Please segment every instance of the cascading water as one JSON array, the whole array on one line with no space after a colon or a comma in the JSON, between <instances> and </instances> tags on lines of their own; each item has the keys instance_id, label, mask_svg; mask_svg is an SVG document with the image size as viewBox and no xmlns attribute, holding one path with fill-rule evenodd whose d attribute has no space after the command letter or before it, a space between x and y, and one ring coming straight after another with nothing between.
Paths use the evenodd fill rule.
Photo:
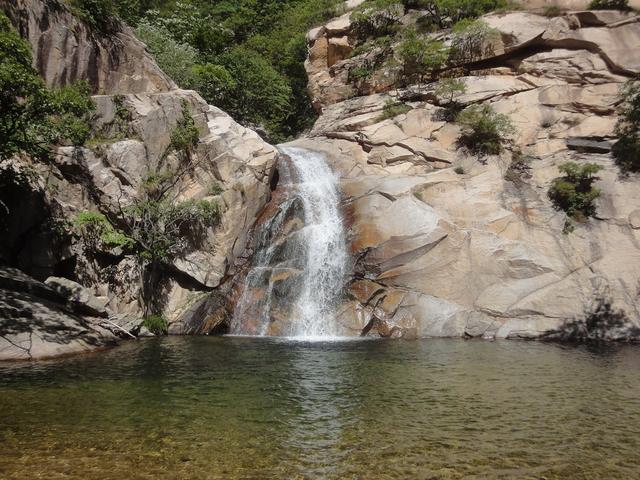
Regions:
<instances>
[{"instance_id":1,"label":"cascading water","mask_svg":"<svg viewBox=\"0 0 640 480\"><path fill-rule=\"evenodd\" d=\"M322 154L298 148L282 148L282 152L290 158L290 168L281 167L281 178L287 188L284 199L280 204L278 211L259 230L253 265L246 278L244 288L235 313L230 332L235 334L276 335L300 337L332 337L340 334L335 317L335 310L341 295L346 271L347 255L344 227L339 208L339 195L336 177L327 164Z\"/></svg>"}]
</instances>

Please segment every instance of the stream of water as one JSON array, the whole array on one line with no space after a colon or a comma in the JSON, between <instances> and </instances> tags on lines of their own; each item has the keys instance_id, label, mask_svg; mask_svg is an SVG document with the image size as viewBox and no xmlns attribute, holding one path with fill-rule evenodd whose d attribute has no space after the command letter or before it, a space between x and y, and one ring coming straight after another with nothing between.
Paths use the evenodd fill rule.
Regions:
<instances>
[{"instance_id":1,"label":"stream of water","mask_svg":"<svg viewBox=\"0 0 640 480\"><path fill-rule=\"evenodd\" d=\"M4 480L235 480L318 480L463 479L632 480L640 477L640 348L615 347L601 352L529 342L495 342L452 340L356 340L337 342L309 342L267 338L225 337L167 337L130 342L110 351L52 362L0 365L0 477Z\"/></svg>"},{"instance_id":2,"label":"stream of water","mask_svg":"<svg viewBox=\"0 0 640 480\"><path fill-rule=\"evenodd\" d=\"M287 317L281 323L287 324L278 331L284 336L311 339L325 339L339 336L334 316L336 306L341 294L348 260L343 222L339 209L340 199L336 176L330 169L321 153L289 147L280 149L291 160L281 165L281 177L286 184L287 196L276 213L261 229L253 266L245 281L245 287L237 307L230 331L235 334L269 336L269 327L276 317ZM277 241L277 236L286 226L287 215L297 207L301 212L303 225L285 240ZM279 291L276 285L284 277L290 279L284 288L286 292ZM278 309L276 297L287 297L279 303L286 304L286 309Z\"/></svg>"}]
</instances>

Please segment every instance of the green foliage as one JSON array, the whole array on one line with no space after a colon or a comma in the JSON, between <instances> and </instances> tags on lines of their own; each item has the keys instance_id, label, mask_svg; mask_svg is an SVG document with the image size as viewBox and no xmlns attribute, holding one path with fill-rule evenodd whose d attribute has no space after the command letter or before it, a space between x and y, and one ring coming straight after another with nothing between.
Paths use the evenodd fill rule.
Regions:
<instances>
[{"instance_id":1,"label":"green foliage","mask_svg":"<svg viewBox=\"0 0 640 480\"><path fill-rule=\"evenodd\" d=\"M384 105L382 113L378 118L378 121L381 121L394 118L399 115L404 114L412 110L412 107L401 102L397 102L393 100L387 100Z\"/></svg>"},{"instance_id":2,"label":"green foliage","mask_svg":"<svg viewBox=\"0 0 640 480\"><path fill-rule=\"evenodd\" d=\"M146 45L155 58L158 64L179 86L186 87L190 84L192 73L198 57L198 52L189 44L180 42L173 37L171 33L165 26L151 23L145 20L141 21L136 29L136 34Z\"/></svg>"},{"instance_id":3,"label":"green foliage","mask_svg":"<svg viewBox=\"0 0 640 480\"><path fill-rule=\"evenodd\" d=\"M487 104L479 105L475 104L468 107L461 112L456 117L456 121L460 126L462 130L460 142L472 151L481 154L498 154L503 150L503 146L515 132L515 128L507 115L497 113Z\"/></svg>"},{"instance_id":4,"label":"green foliage","mask_svg":"<svg viewBox=\"0 0 640 480\"><path fill-rule=\"evenodd\" d=\"M72 223L74 228L83 238L86 244L91 250L95 252L111 248L120 247L124 249L128 249L132 248L134 244L133 240L120 231L114 228L105 215L98 212L82 211L77 214Z\"/></svg>"},{"instance_id":5,"label":"green foliage","mask_svg":"<svg viewBox=\"0 0 640 480\"><path fill-rule=\"evenodd\" d=\"M395 32L400 23L400 19L404 13L404 9L401 3L397 0L367 0L353 11L351 18L355 31L360 38L377 37L390 34Z\"/></svg>"},{"instance_id":6,"label":"green foliage","mask_svg":"<svg viewBox=\"0 0 640 480\"><path fill-rule=\"evenodd\" d=\"M310 28L334 16L334 8L341 0L218 0L211 2L196 0L113 0L129 23L136 25L138 35L148 46L162 68L181 86L199 91L207 101L223 109L244 125L263 126L274 141L290 138L313 123L315 114L307 93L307 79L304 63L307 53L305 35Z\"/></svg>"},{"instance_id":7,"label":"green foliage","mask_svg":"<svg viewBox=\"0 0 640 480\"><path fill-rule=\"evenodd\" d=\"M546 7L543 13L545 17L555 17L560 16L564 14L564 10L563 10L557 6L553 5Z\"/></svg>"},{"instance_id":8,"label":"green foliage","mask_svg":"<svg viewBox=\"0 0 640 480\"><path fill-rule=\"evenodd\" d=\"M581 165L574 162L568 162L560 165L559 169L564 175L554 180L548 193L549 197L557 209L565 211L570 218L577 221L584 221L595 214L595 206L593 202L600 196L601 192L598 188L593 187L593 183L599 179L596 175L603 167L592 163L588 163Z\"/></svg>"},{"instance_id":9,"label":"green foliage","mask_svg":"<svg viewBox=\"0 0 640 480\"><path fill-rule=\"evenodd\" d=\"M216 181L209 189L208 194L213 196L220 195L224 190L222 186L218 183Z\"/></svg>"},{"instance_id":10,"label":"green foliage","mask_svg":"<svg viewBox=\"0 0 640 480\"><path fill-rule=\"evenodd\" d=\"M182 116L178 121L174 129L171 134L171 148L172 148L179 152L184 152L188 155L192 154L193 147L199 142L199 131L190 112L189 105L186 100L182 100L181 112Z\"/></svg>"},{"instance_id":11,"label":"green foliage","mask_svg":"<svg viewBox=\"0 0 640 480\"><path fill-rule=\"evenodd\" d=\"M81 18L93 28L106 33L112 33L118 30L120 25L116 17L116 7L113 0L70 0L71 7L78 13Z\"/></svg>"},{"instance_id":12,"label":"green foliage","mask_svg":"<svg viewBox=\"0 0 640 480\"><path fill-rule=\"evenodd\" d=\"M159 315L149 315L144 318L142 325L148 329L152 333L156 335L166 335L168 332L168 325L166 320L163 316Z\"/></svg>"},{"instance_id":13,"label":"green foliage","mask_svg":"<svg viewBox=\"0 0 640 480\"><path fill-rule=\"evenodd\" d=\"M640 171L640 80L633 80L626 83L621 93L621 100L620 115L615 130L618 140L614 145L612 151L616 162L623 172L636 172Z\"/></svg>"},{"instance_id":14,"label":"green foliage","mask_svg":"<svg viewBox=\"0 0 640 480\"><path fill-rule=\"evenodd\" d=\"M406 8L417 8L427 11L430 22L436 25L440 28L446 28L464 19L471 18L476 18L486 13L503 8L507 6L507 0L402 0Z\"/></svg>"},{"instance_id":15,"label":"green foliage","mask_svg":"<svg viewBox=\"0 0 640 480\"><path fill-rule=\"evenodd\" d=\"M199 92L208 103L218 105L228 103L236 88L236 83L230 72L224 66L207 63L203 65L195 65L192 69L189 81L189 87Z\"/></svg>"},{"instance_id":16,"label":"green foliage","mask_svg":"<svg viewBox=\"0 0 640 480\"><path fill-rule=\"evenodd\" d=\"M51 152L50 148L52 144L69 143L82 144L90 132L86 125L95 107L89 96L89 90L86 84L79 84L52 91L46 88L43 81L31 65L31 54L27 42L23 40L13 28L5 15L0 11L0 160L8 158L21 152L40 158L47 158Z\"/></svg>"},{"instance_id":17,"label":"green foliage","mask_svg":"<svg viewBox=\"0 0 640 480\"><path fill-rule=\"evenodd\" d=\"M273 136L276 141L284 138L279 134L280 126L284 124L291 113L292 89L285 76L281 74L261 55L252 50L241 48L234 48L217 59L233 77L235 84L229 95L221 99L218 106L230 113L238 120L245 124L256 124L264 126Z\"/></svg>"},{"instance_id":18,"label":"green foliage","mask_svg":"<svg viewBox=\"0 0 640 480\"><path fill-rule=\"evenodd\" d=\"M609 10L607 9L626 11L631 9L628 4L628 0L592 0L589 6L589 10Z\"/></svg>"},{"instance_id":19,"label":"green foliage","mask_svg":"<svg viewBox=\"0 0 640 480\"><path fill-rule=\"evenodd\" d=\"M435 94L440 98L444 99L447 106L452 107L456 104L456 99L466 93L466 85L464 80L457 78L449 77L438 80L435 90Z\"/></svg>"},{"instance_id":20,"label":"green foliage","mask_svg":"<svg viewBox=\"0 0 640 480\"><path fill-rule=\"evenodd\" d=\"M400 44L397 49L397 54L402 64L403 69L403 73L407 81L411 82L417 80L420 84L427 77L433 77L435 73L443 67L447 59L449 52L442 42L420 36L414 29L407 29Z\"/></svg>"},{"instance_id":21,"label":"green foliage","mask_svg":"<svg viewBox=\"0 0 640 480\"><path fill-rule=\"evenodd\" d=\"M137 248L137 253L141 259L150 262L168 262L200 244L207 228L215 226L219 220L220 212L217 203L203 200L198 201L192 200L175 203L162 198L158 200L148 199L138 201L124 211L125 215L123 219L127 226L128 234L132 239Z\"/></svg>"},{"instance_id":22,"label":"green foliage","mask_svg":"<svg viewBox=\"0 0 640 480\"><path fill-rule=\"evenodd\" d=\"M486 22L479 20L464 19L453 25L453 36L451 46L451 61L456 65L460 65L474 62L493 54L493 50L492 41L499 38L499 32L495 29L491 28Z\"/></svg>"},{"instance_id":23,"label":"green foliage","mask_svg":"<svg viewBox=\"0 0 640 480\"><path fill-rule=\"evenodd\" d=\"M359 82L370 78L373 73L372 69L367 65L357 65L357 66L350 68L348 74L348 78L350 82Z\"/></svg>"}]
</instances>

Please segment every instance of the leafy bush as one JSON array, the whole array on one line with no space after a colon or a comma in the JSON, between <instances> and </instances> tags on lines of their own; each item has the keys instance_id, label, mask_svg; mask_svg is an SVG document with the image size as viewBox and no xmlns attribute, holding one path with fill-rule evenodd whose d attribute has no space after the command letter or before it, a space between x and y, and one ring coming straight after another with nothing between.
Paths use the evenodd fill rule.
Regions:
<instances>
[{"instance_id":1,"label":"leafy bush","mask_svg":"<svg viewBox=\"0 0 640 480\"><path fill-rule=\"evenodd\" d=\"M391 100L387 100L384 105L382 113L378 119L378 121L394 118L399 115L404 114L412 110L410 106L403 103Z\"/></svg>"},{"instance_id":2,"label":"leafy bush","mask_svg":"<svg viewBox=\"0 0 640 480\"><path fill-rule=\"evenodd\" d=\"M457 98L466 93L466 84L464 80L457 78L450 77L448 78L444 78L439 80L435 90L436 95L444 99L448 105L453 104Z\"/></svg>"},{"instance_id":3,"label":"leafy bush","mask_svg":"<svg viewBox=\"0 0 640 480\"><path fill-rule=\"evenodd\" d=\"M142 325L148 329L152 333L156 335L166 335L168 332L168 325L166 320L163 316L159 315L149 315L144 318Z\"/></svg>"},{"instance_id":4,"label":"leafy bush","mask_svg":"<svg viewBox=\"0 0 640 480\"><path fill-rule=\"evenodd\" d=\"M195 65L192 70L189 81L189 87L199 92L208 103L218 105L228 101L229 98L233 93L236 87L236 83L232 76L224 66L212 64L206 64L202 65Z\"/></svg>"},{"instance_id":5,"label":"leafy bush","mask_svg":"<svg viewBox=\"0 0 640 480\"><path fill-rule=\"evenodd\" d=\"M624 11L631 10L628 4L628 0L592 0L589 6L589 10L605 10L609 9L614 10L620 10Z\"/></svg>"},{"instance_id":6,"label":"leafy bush","mask_svg":"<svg viewBox=\"0 0 640 480\"><path fill-rule=\"evenodd\" d=\"M354 82L356 83L370 78L373 73L372 69L367 65L358 65L349 69L348 76L348 81L353 83Z\"/></svg>"},{"instance_id":7,"label":"leafy bush","mask_svg":"<svg viewBox=\"0 0 640 480\"><path fill-rule=\"evenodd\" d=\"M274 140L282 139L278 136L279 126L285 122L291 111L291 100L292 92L286 78L277 71L273 67L264 57L251 50L236 48L219 57L218 60L232 76L235 82L235 87L228 97L221 99L219 106L234 116L235 119L246 124L254 123L263 126L274 135Z\"/></svg>"},{"instance_id":8,"label":"leafy bush","mask_svg":"<svg viewBox=\"0 0 640 480\"><path fill-rule=\"evenodd\" d=\"M199 131L190 112L189 105L186 100L182 100L181 112L182 116L178 121L174 129L171 134L170 147L179 152L183 152L190 156L194 146L199 142Z\"/></svg>"},{"instance_id":9,"label":"leafy bush","mask_svg":"<svg viewBox=\"0 0 640 480\"><path fill-rule=\"evenodd\" d=\"M189 86L193 69L197 62L198 52L191 45L177 41L165 26L152 23L146 20L141 21L136 29L136 34L138 38L146 44L149 50L153 55L161 69L175 81L179 86L184 87Z\"/></svg>"},{"instance_id":10,"label":"leafy bush","mask_svg":"<svg viewBox=\"0 0 640 480\"><path fill-rule=\"evenodd\" d=\"M400 44L397 49L397 53L403 68L403 74L409 82L417 80L420 84L427 77L433 77L435 73L441 69L445 63L449 54L448 50L442 42L429 39L418 35L414 29L407 29Z\"/></svg>"},{"instance_id":11,"label":"leafy bush","mask_svg":"<svg viewBox=\"0 0 640 480\"><path fill-rule=\"evenodd\" d=\"M553 5L546 7L543 13L545 17L555 17L560 16L564 14L564 9L563 11L560 7Z\"/></svg>"},{"instance_id":12,"label":"leafy bush","mask_svg":"<svg viewBox=\"0 0 640 480\"><path fill-rule=\"evenodd\" d=\"M86 125L95 107L89 95L89 87L85 84L78 84L58 90L49 90L33 67L29 44L19 36L6 16L0 11L0 161L21 152L43 159L51 154L51 145L65 143L81 144L86 140L89 130Z\"/></svg>"},{"instance_id":13,"label":"leafy bush","mask_svg":"<svg viewBox=\"0 0 640 480\"><path fill-rule=\"evenodd\" d=\"M507 115L497 113L488 105L484 104L482 105L472 105L466 108L456 116L456 121L460 126L462 130L460 142L472 151L481 154L498 154L503 150L503 146L516 131Z\"/></svg>"},{"instance_id":14,"label":"leafy bush","mask_svg":"<svg viewBox=\"0 0 640 480\"><path fill-rule=\"evenodd\" d=\"M406 8L418 8L427 11L431 21L440 28L446 28L464 19L471 18L476 18L486 13L503 8L507 6L507 0L402 0Z\"/></svg>"},{"instance_id":15,"label":"leafy bush","mask_svg":"<svg viewBox=\"0 0 640 480\"><path fill-rule=\"evenodd\" d=\"M481 20L476 20L464 19L455 24L453 28L453 36L451 46L451 62L457 65L459 65L475 62L493 54L493 47L491 42L499 37L499 32L495 29L491 28L487 23Z\"/></svg>"},{"instance_id":16,"label":"leafy bush","mask_svg":"<svg viewBox=\"0 0 640 480\"><path fill-rule=\"evenodd\" d=\"M118 30L120 26L119 22L116 16L116 9L113 0L71 0L72 9L75 9L81 18L93 28L101 31L105 33L112 33Z\"/></svg>"},{"instance_id":17,"label":"leafy bush","mask_svg":"<svg viewBox=\"0 0 640 480\"><path fill-rule=\"evenodd\" d=\"M375 37L391 34L397 29L404 11L402 4L395 0L368 0L354 10L351 16L353 27L357 34L360 38Z\"/></svg>"},{"instance_id":18,"label":"leafy bush","mask_svg":"<svg viewBox=\"0 0 640 480\"><path fill-rule=\"evenodd\" d=\"M133 240L114 228L105 215L98 212L82 211L77 214L72 223L76 230L83 238L89 249L95 252L110 248L117 247L128 249L133 247Z\"/></svg>"},{"instance_id":19,"label":"leafy bush","mask_svg":"<svg viewBox=\"0 0 640 480\"><path fill-rule=\"evenodd\" d=\"M613 146L612 151L616 162L623 172L636 172L640 171L640 80L628 81L623 89L621 95L621 101L620 115L616 125L615 132L619 139Z\"/></svg>"},{"instance_id":20,"label":"leafy bush","mask_svg":"<svg viewBox=\"0 0 640 480\"><path fill-rule=\"evenodd\" d=\"M600 196L601 192L598 188L593 187L593 183L599 179L596 175L602 168L601 166L591 163L580 165L574 162L568 162L559 166L559 170L565 175L554 180L548 193L549 197L557 209L565 211L570 218L577 221L584 221L595 214L595 206L593 202Z\"/></svg>"}]
</instances>

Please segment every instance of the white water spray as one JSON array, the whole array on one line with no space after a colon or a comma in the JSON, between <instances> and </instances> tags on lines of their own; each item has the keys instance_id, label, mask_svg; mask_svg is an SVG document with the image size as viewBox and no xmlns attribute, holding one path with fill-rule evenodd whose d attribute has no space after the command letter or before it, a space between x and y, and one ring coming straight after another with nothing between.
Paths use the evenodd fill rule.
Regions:
<instances>
[{"instance_id":1,"label":"white water spray","mask_svg":"<svg viewBox=\"0 0 640 480\"><path fill-rule=\"evenodd\" d=\"M290 199L282 204L288 208L296 201L301 204L305 224L296 234L291 246L286 250L292 257L302 255L298 259L303 269L287 293L291 301L287 319L278 319L287 325L279 330L288 336L309 338L314 337L326 338L338 336L340 332L335 317L336 308L340 299L346 273L347 253L344 228L339 209L340 199L336 177L327 164L322 154L298 148L287 147L281 149L291 160L293 182L291 186ZM274 274L283 269L276 264L277 250L272 244L262 244L256 253L254 265L248 275L242 296L238 304L232 325L232 333L265 335L269 331L268 326L276 315L271 311L274 280ZM258 286L264 289L264 298L257 313L250 293ZM267 226L272 229L282 227L282 209ZM252 312L259 324L258 328L247 329L247 312ZM274 237L272 230L266 237Z\"/></svg>"}]
</instances>

